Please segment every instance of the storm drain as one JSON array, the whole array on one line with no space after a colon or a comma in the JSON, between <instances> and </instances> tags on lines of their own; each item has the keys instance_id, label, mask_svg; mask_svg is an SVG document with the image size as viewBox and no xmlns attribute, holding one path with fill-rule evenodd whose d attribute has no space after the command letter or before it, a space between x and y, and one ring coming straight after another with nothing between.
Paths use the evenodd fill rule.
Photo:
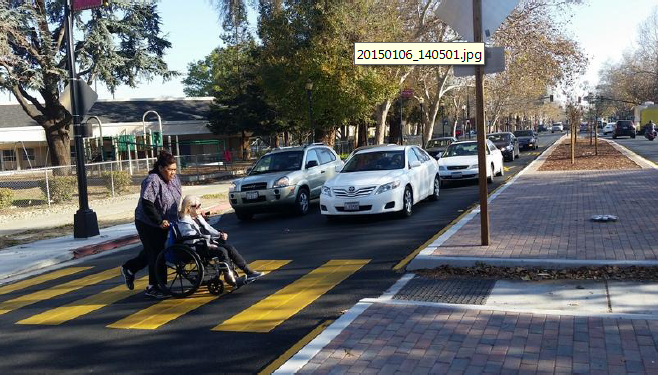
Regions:
<instances>
[{"instance_id":1,"label":"storm drain","mask_svg":"<svg viewBox=\"0 0 658 375\"><path fill-rule=\"evenodd\" d=\"M495 285L496 280L478 279L433 279L414 276L392 299L402 300L449 303L454 304L471 304L484 305L492 290Z\"/></svg>"}]
</instances>

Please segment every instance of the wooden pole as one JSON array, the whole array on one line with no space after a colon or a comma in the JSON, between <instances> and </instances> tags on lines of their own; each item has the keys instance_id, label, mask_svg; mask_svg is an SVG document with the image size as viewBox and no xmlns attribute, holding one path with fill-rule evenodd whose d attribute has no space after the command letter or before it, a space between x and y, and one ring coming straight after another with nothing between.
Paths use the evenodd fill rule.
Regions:
<instances>
[{"instance_id":1,"label":"wooden pole","mask_svg":"<svg viewBox=\"0 0 658 375\"><path fill-rule=\"evenodd\" d=\"M481 224L481 246L488 246L490 242L489 227L487 179L487 170L491 167L487 165L486 156L486 133L484 121L484 102L483 79L483 65L475 65L475 71L476 113L477 141L479 176L480 214ZM482 43L482 0L473 0L473 15L474 43ZM493 177L494 170L491 171Z\"/></svg>"}]
</instances>

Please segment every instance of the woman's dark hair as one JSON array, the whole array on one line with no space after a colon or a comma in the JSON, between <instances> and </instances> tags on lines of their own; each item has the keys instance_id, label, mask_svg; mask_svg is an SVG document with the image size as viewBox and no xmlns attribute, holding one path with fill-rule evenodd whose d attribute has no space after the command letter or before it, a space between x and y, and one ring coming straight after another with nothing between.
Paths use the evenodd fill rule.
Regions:
<instances>
[{"instance_id":1,"label":"woman's dark hair","mask_svg":"<svg viewBox=\"0 0 658 375\"><path fill-rule=\"evenodd\" d=\"M153 168L149 173L149 174L154 173L158 173L159 169L159 167L166 167L177 162L174 156L169 151L165 150L161 150L155 163L154 164Z\"/></svg>"}]
</instances>

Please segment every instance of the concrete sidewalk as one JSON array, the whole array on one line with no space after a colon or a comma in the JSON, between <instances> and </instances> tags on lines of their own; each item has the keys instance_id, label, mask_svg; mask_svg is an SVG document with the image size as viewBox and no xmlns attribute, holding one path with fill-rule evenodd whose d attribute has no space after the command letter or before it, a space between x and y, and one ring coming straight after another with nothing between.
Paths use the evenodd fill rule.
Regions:
<instances>
[{"instance_id":1,"label":"concrete sidewalk","mask_svg":"<svg viewBox=\"0 0 658 375\"><path fill-rule=\"evenodd\" d=\"M134 223L130 223L101 229L99 236L83 239L76 239L71 235L49 239L11 247L0 250L0 285L25 277L31 273L46 271L49 267L59 265L72 260L114 250L118 250L126 246L133 246L139 243L139 239ZM211 205L203 205L202 212L209 212L214 216L208 221L212 225L217 222L222 213L232 210L228 202Z\"/></svg>"},{"instance_id":2,"label":"concrete sidewalk","mask_svg":"<svg viewBox=\"0 0 658 375\"><path fill-rule=\"evenodd\" d=\"M0 228L0 235L9 235L35 229L41 229L57 227L73 223L74 214L78 209L77 202L73 202L70 206L28 212L21 218L17 218L1 223ZM123 196L90 202L90 208L96 212L98 220L107 220L130 219L134 217L134 212L139 194L132 194ZM207 185L189 186L183 186L183 194L201 196L205 194L228 194L229 181L224 181ZM212 199L205 199L204 203L210 203Z\"/></svg>"}]
</instances>

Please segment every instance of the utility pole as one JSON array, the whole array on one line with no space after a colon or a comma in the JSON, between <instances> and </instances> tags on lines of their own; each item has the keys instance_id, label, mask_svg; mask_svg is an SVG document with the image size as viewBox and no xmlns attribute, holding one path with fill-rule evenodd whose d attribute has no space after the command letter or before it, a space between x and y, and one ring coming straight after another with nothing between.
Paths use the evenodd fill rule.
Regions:
<instances>
[{"instance_id":1,"label":"utility pole","mask_svg":"<svg viewBox=\"0 0 658 375\"><path fill-rule=\"evenodd\" d=\"M84 156L83 137L83 132L78 104L78 94L77 79L75 69L75 64L73 30L72 0L67 0L65 8L65 30L67 41L67 58L69 70L69 80L71 99L71 113L73 120L74 137L75 143L77 179L78 184L79 204L79 209L74 215L74 238L86 238L99 235L99 231L96 213L88 207L88 198L86 172Z\"/></svg>"},{"instance_id":2,"label":"utility pole","mask_svg":"<svg viewBox=\"0 0 658 375\"><path fill-rule=\"evenodd\" d=\"M476 113L477 140L479 185L480 207L481 233L481 246L488 246L490 242L489 225L487 179L487 170L489 167L486 160L486 139L484 119L484 105L483 74L484 70L482 65L475 65L475 73ZM482 43L482 0L473 0L473 19L474 43Z\"/></svg>"}]
</instances>

